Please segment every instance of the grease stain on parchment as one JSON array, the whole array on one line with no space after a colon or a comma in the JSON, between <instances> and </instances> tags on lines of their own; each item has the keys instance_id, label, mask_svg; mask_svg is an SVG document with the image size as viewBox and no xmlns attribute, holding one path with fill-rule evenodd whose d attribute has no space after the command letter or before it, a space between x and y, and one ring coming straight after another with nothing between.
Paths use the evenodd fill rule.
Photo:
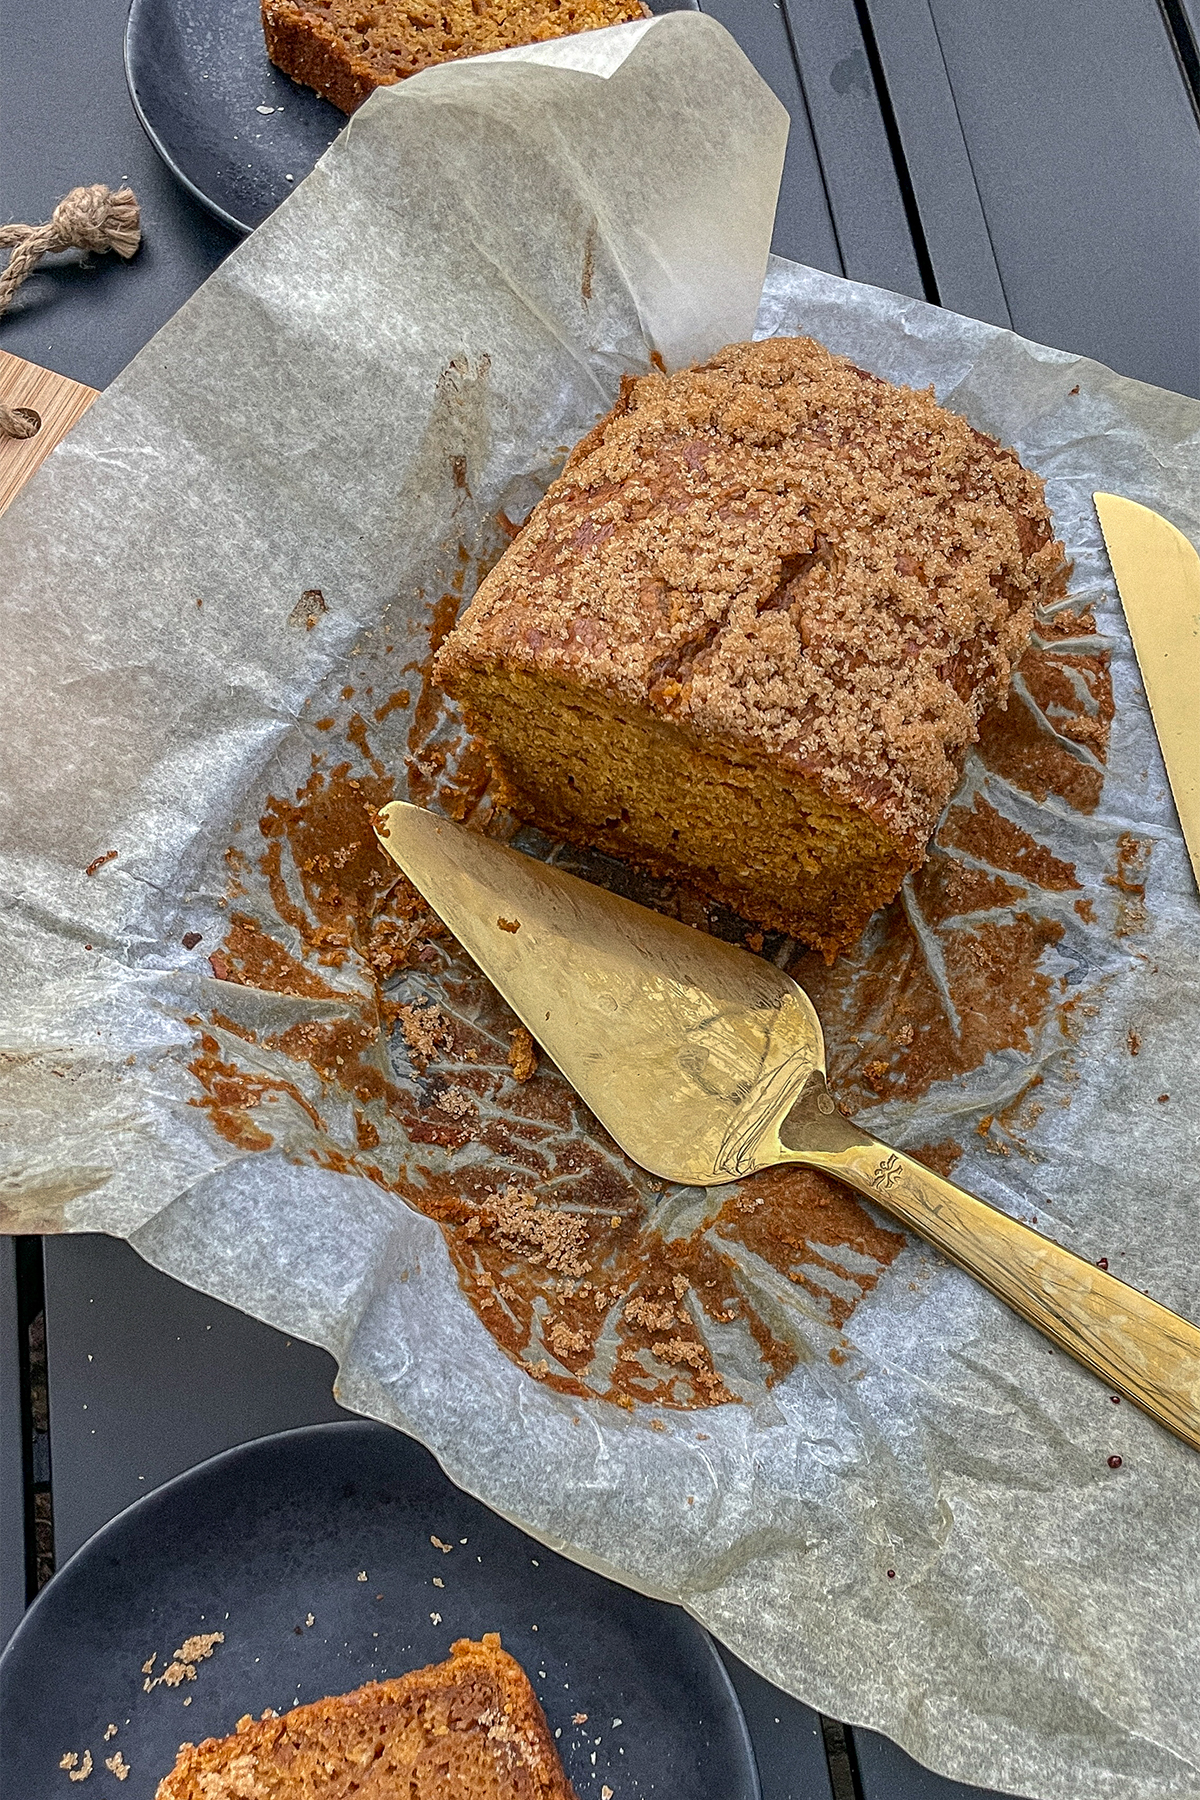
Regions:
<instances>
[{"instance_id":1,"label":"grease stain on parchment","mask_svg":"<svg viewBox=\"0 0 1200 1800\"><path fill-rule=\"evenodd\" d=\"M421 653L400 665L396 690L347 715L313 758L307 781L264 805L255 852L241 844L232 862L230 929L212 960L222 1002L197 1028L195 1101L224 1140L247 1152L268 1149L372 1181L439 1222L464 1292L499 1346L533 1376L567 1393L680 1407L723 1405L776 1382L802 1359L853 1357L844 1328L906 1243L843 1187L813 1170L776 1168L720 1190L677 1190L630 1164L547 1058L522 1082L509 1063L515 1017L380 848L372 815L395 796L397 760L374 749L367 717L403 726L403 791L412 799L519 842L655 907L771 954L808 988L824 1024L831 1081L846 1110L865 1113L884 1100L914 1100L1005 1050L1031 1058L1029 1079L1002 1113L975 1122L1000 1155L1037 1119L1038 1044L1071 1044L1079 998L1046 961L1080 911L1077 871L1004 809L1006 792L1056 801L1086 816L1098 803L1113 702L1106 654L1088 617L1047 619L1021 664L1008 711L991 713L922 868L851 953L833 965L605 859L551 845L490 807L485 762L430 677L430 660L484 569L462 551L446 592L429 608ZM1114 876L1126 929L1144 898L1142 846L1118 846ZM947 1174L962 1151L946 1138L916 1153ZM287 1021L258 1022L264 995L287 997Z\"/></svg>"}]
</instances>

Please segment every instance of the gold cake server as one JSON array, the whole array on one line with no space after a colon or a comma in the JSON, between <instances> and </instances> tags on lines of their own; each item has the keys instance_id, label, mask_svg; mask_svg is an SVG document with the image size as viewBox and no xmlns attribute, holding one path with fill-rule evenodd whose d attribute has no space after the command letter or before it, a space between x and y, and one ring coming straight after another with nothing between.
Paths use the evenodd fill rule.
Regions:
<instances>
[{"instance_id":1,"label":"gold cake server","mask_svg":"<svg viewBox=\"0 0 1200 1800\"><path fill-rule=\"evenodd\" d=\"M1189 540L1166 520L1149 509L1120 496L1097 492L1093 496L1146 692L1194 875L1200 885L1200 556Z\"/></svg>"},{"instance_id":2,"label":"gold cake server","mask_svg":"<svg viewBox=\"0 0 1200 1800\"><path fill-rule=\"evenodd\" d=\"M410 804L397 802L383 809L377 829L387 851L486 974L620 1146L649 1172L680 1184L715 1186L775 1165L795 1163L821 1169L862 1192L965 1269L1050 1339L1193 1446L1200 1449L1200 1329L1097 1267L882 1143L841 1115L826 1085L822 1026L805 992L773 965Z\"/></svg>"}]
</instances>

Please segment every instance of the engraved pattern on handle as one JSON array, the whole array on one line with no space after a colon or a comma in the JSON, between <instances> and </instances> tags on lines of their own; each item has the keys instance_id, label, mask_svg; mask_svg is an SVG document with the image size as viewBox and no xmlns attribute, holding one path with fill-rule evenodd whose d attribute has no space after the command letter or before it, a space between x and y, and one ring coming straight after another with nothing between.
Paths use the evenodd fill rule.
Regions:
<instances>
[{"instance_id":1,"label":"engraved pattern on handle","mask_svg":"<svg viewBox=\"0 0 1200 1800\"><path fill-rule=\"evenodd\" d=\"M871 1178L873 1188L881 1194L893 1188L902 1170L902 1165L898 1156L893 1153L879 1163Z\"/></svg>"},{"instance_id":2,"label":"engraved pattern on handle","mask_svg":"<svg viewBox=\"0 0 1200 1800\"><path fill-rule=\"evenodd\" d=\"M1112 1275L864 1133L863 1141L832 1153L810 1153L803 1158L866 1194L963 1268L1057 1345L1192 1446L1200 1450L1200 1329Z\"/></svg>"}]
</instances>

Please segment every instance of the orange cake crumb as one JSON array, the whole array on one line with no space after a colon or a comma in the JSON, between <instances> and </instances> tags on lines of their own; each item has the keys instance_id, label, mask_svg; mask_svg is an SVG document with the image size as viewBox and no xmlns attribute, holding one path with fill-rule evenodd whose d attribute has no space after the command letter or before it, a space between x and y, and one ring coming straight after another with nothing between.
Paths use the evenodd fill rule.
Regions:
<instances>
[{"instance_id":1,"label":"orange cake crumb","mask_svg":"<svg viewBox=\"0 0 1200 1800\"><path fill-rule=\"evenodd\" d=\"M508 1061L514 1078L518 1083L523 1083L531 1079L537 1070L538 1064L537 1046L533 1037L525 1026L517 1026L509 1033L512 1040Z\"/></svg>"}]
</instances>

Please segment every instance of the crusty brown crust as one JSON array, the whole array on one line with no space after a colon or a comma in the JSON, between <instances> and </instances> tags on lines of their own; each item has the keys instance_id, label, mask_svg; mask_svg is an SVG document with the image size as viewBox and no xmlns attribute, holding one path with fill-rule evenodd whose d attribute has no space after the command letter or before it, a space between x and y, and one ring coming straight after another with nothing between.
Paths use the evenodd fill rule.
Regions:
<instances>
[{"instance_id":1,"label":"crusty brown crust","mask_svg":"<svg viewBox=\"0 0 1200 1800\"><path fill-rule=\"evenodd\" d=\"M626 381L619 403L579 445L440 651L434 673L449 692L470 702L473 676L506 668L572 684L684 725L702 742L750 752L861 811L883 830L908 866L918 864L984 711L1007 693L1012 665L1029 638L1036 608L1064 591L1065 564L1037 476L926 393L895 387L804 337L730 346L700 368Z\"/></svg>"},{"instance_id":2,"label":"crusty brown crust","mask_svg":"<svg viewBox=\"0 0 1200 1800\"><path fill-rule=\"evenodd\" d=\"M355 0L261 0L262 22L269 60L295 80L311 87L349 115L378 86L391 84L438 63L639 19L649 15L641 0L442 0L434 6L419 0L376 0L368 7Z\"/></svg>"},{"instance_id":3,"label":"crusty brown crust","mask_svg":"<svg viewBox=\"0 0 1200 1800\"><path fill-rule=\"evenodd\" d=\"M576 1800L532 1687L519 1664L502 1650L498 1634L486 1634L481 1642L456 1640L448 1660L389 1681L368 1684L352 1693L298 1707L281 1717L242 1718L233 1736L182 1745L175 1766L158 1786L156 1800L350 1800L395 1800L398 1795L451 1793L459 1800L505 1795L515 1800Z\"/></svg>"}]
</instances>

